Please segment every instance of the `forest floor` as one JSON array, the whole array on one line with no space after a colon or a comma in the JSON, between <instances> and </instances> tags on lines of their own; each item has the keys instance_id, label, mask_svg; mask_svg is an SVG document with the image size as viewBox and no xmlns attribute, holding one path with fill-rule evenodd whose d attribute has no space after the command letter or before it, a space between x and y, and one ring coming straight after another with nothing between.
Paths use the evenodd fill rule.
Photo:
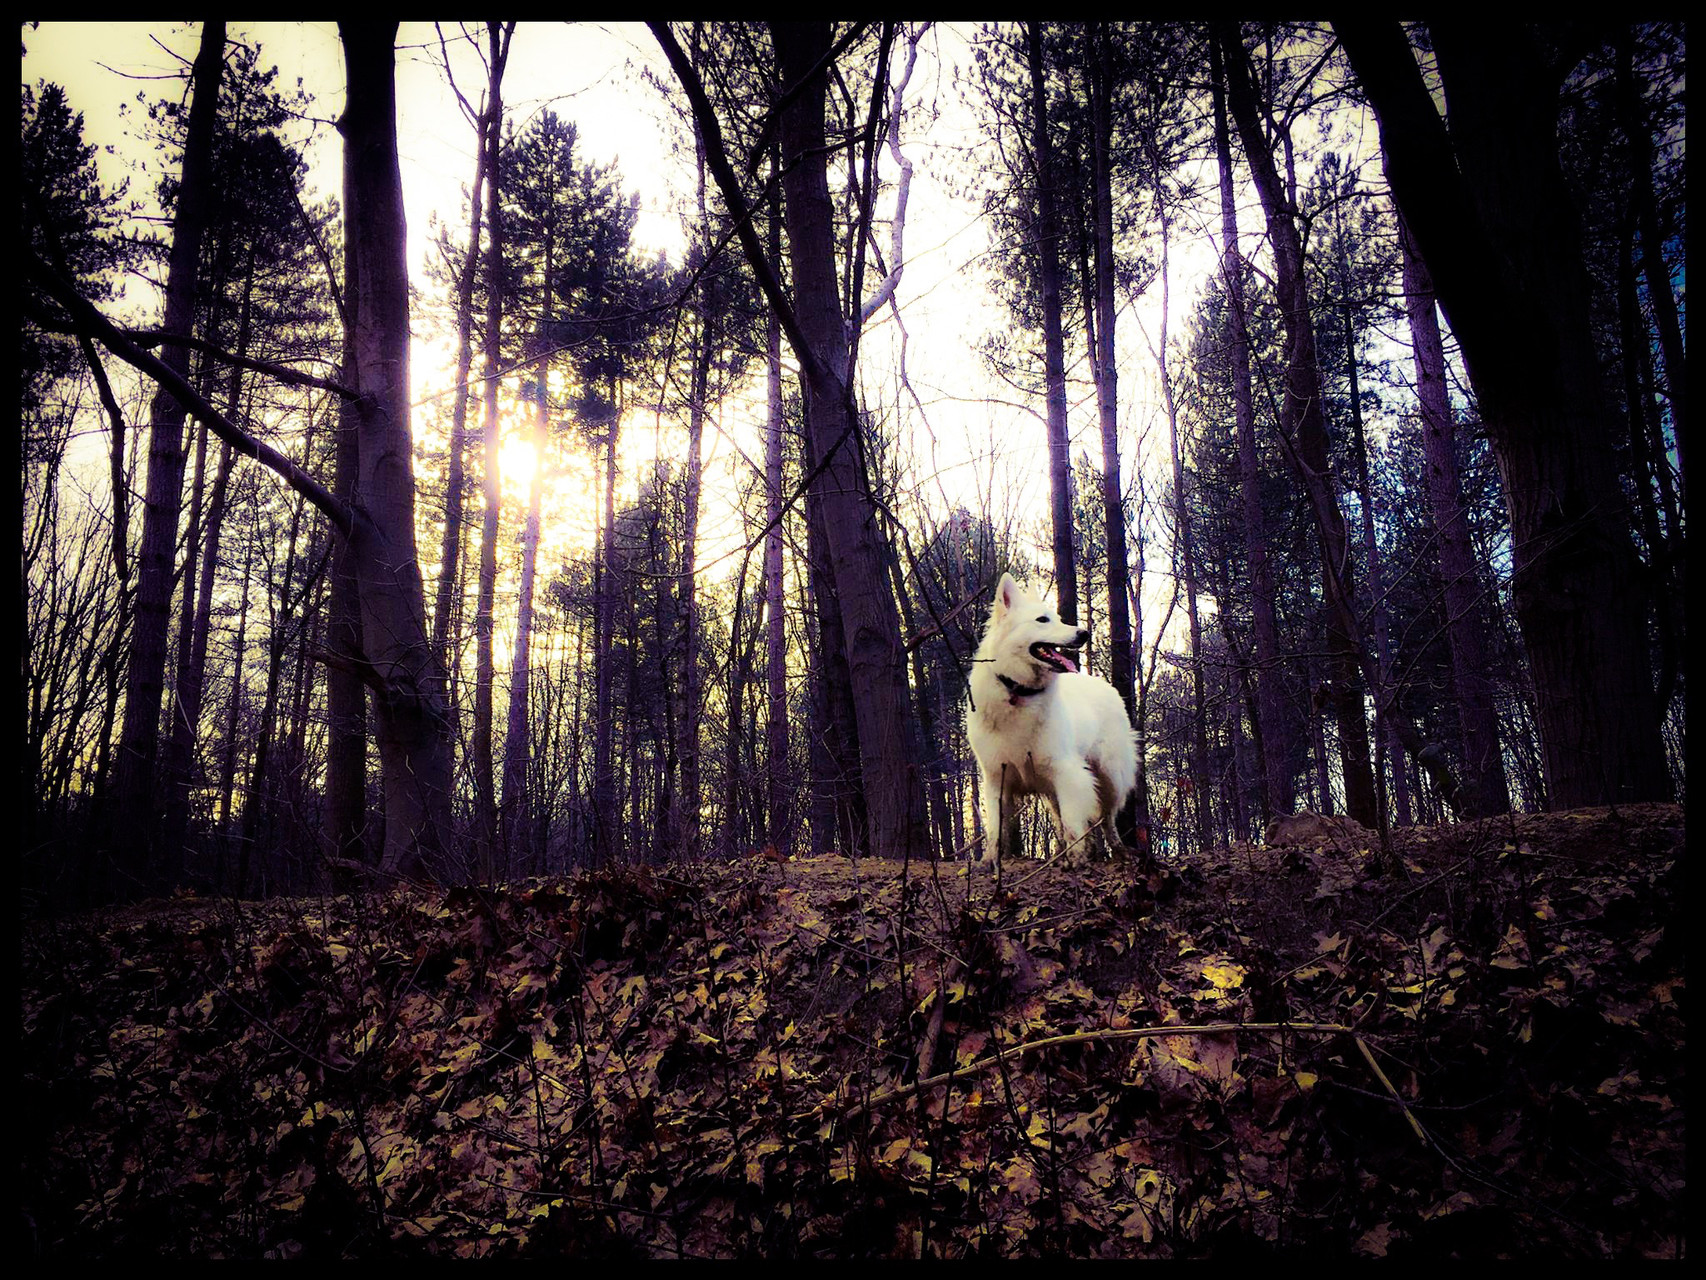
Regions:
<instances>
[{"instance_id":1,"label":"forest floor","mask_svg":"<svg viewBox=\"0 0 1706 1280\"><path fill-rule=\"evenodd\" d=\"M1140 875L1124 862L1079 867L1011 860L1003 874L839 859L620 869L493 890L428 890L253 903L184 899L25 924L22 942L21 1252L34 1257L1006 1257L1127 1257L1680 1258L1686 1256L1684 820L1674 805L1518 817L1395 833L1393 871L1363 849L1244 849Z\"/></svg>"}]
</instances>

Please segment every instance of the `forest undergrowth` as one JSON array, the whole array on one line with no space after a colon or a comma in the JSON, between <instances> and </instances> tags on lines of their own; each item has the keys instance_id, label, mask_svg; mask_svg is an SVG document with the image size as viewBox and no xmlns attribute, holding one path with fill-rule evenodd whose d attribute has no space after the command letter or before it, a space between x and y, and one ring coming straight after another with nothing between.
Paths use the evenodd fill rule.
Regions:
<instances>
[{"instance_id":1,"label":"forest undergrowth","mask_svg":"<svg viewBox=\"0 0 1706 1280\"><path fill-rule=\"evenodd\" d=\"M26 1257L120 1257L1240 1257L1292 1253L1420 1259L1685 1257L1685 944L1682 810L1651 804L1394 832L1392 871L1368 850L1234 848L1141 875L1123 861L1079 867L1011 860L1000 878L958 867L824 859L622 868L489 890L464 888L244 903L184 898L23 925L21 1208Z\"/></svg>"}]
</instances>

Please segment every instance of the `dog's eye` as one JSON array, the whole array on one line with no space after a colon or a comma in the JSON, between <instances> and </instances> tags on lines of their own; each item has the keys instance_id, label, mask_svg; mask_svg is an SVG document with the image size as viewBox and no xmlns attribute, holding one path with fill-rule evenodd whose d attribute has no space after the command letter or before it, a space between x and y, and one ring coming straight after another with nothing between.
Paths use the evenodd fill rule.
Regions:
<instances>
[{"instance_id":1,"label":"dog's eye","mask_svg":"<svg viewBox=\"0 0 1706 1280\"><path fill-rule=\"evenodd\" d=\"M1036 617L1036 621L1040 623L1046 623L1050 620L1047 614Z\"/></svg>"}]
</instances>

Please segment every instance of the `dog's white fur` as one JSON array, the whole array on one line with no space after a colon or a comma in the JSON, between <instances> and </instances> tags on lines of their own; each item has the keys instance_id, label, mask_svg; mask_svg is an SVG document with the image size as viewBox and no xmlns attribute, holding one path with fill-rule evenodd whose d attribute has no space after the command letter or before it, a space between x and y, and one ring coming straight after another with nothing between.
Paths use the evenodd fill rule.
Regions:
<instances>
[{"instance_id":1,"label":"dog's white fur","mask_svg":"<svg viewBox=\"0 0 1706 1280\"><path fill-rule=\"evenodd\" d=\"M1026 795L1041 795L1048 801L1057 831L1070 852L1082 852L1084 835L1099 818L1111 821L1137 785L1136 737L1119 694L1107 681L1079 670L1073 657L1060 651L1076 649L1088 640L1088 632L1061 622L1055 608L1004 574L996 591L993 608L971 672L966 732L980 768L983 839L982 858L999 857L1001 836L1016 834L1016 801Z\"/></svg>"}]
</instances>

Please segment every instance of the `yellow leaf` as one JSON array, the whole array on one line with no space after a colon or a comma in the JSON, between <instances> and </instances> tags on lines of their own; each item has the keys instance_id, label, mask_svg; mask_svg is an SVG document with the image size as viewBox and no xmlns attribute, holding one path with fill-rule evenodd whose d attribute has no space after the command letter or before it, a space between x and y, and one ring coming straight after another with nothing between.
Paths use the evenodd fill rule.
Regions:
<instances>
[{"instance_id":1,"label":"yellow leaf","mask_svg":"<svg viewBox=\"0 0 1706 1280\"><path fill-rule=\"evenodd\" d=\"M1218 988L1229 989L1242 986L1247 972L1239 966L1227 960L1217 960L1203 964L1203 976Z\"/></svg>"}]
</instances>

